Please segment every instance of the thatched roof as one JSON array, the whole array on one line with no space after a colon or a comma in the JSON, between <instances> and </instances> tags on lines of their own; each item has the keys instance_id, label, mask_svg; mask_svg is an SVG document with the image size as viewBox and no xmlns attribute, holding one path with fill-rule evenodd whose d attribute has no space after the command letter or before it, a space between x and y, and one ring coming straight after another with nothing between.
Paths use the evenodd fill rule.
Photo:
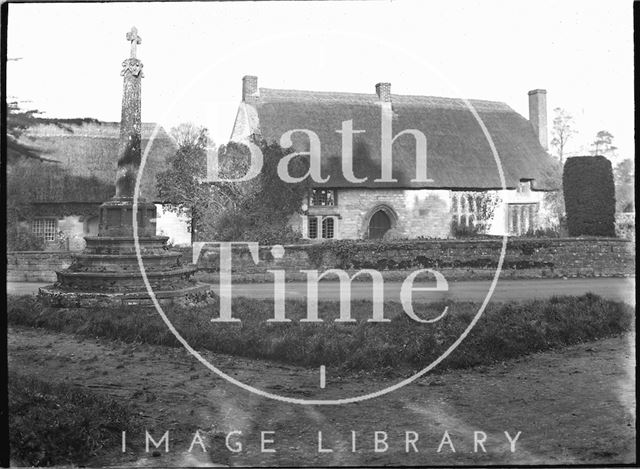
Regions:
<instances>
[{"instance_id":1,"label":"thatched roof","mask_svg":"<svg viewBox=\"0 0 640 469\"><path fill-rule=\"evenodd\" d=\"M26 131L24 140L32 147L37 148L47 159L59 162L56 166L55 174L43 174L42 186L50 186L37 202L63 202L100 203L115 195L115 184L120 123L110 122L83 122L62 126L44 123L30 128ZM156 174L166 168L167 158L175 154L177 148L174 141L161 126L153 141L144 170L141 183L141 197L151 201L157 201ZM142 147L144 151L156 126L152 123L142 123Z\"/></svg>"},{"instance_id":2,"label":"thatched roof","mask_svg":"<svg viewBox=\"0 0 640 469\"><path fill-rule=\"evenodd\" d=\"M496 164L489 145L478 123L462 99L436 97L391 95L394 135L405 129L418 129L426 135L428 144L428 176L435 181L431 183L413 183L409 181L415 177L415 139L408 135L402 136L393 144L393 177L400 181L396 183L373 183L374 179L380 178L380 103L377 94L298 91L261 88L256 103L241 103L233 135L256 132L268 140L279 141L282 134L292 129L310 129L318 135L321 143L324 176L331 175L326 187L380 187L486 189L501 187ZM541 146L529 121L504 103L478 100L469 100L487 128L499 154L504 171L507 187L514 188L521 179L533 179L533 188L543 190L558 189L549 182L554 163ZM354 185L343 178L341 168L341 135L336 132L345 120L353 120L353 130L366 130L364 134L354 134L354 172L356 177L369 177L367 183ZM307 137L302 134L294 134L294 145L297 151L308 150Z\"/></svg>"},{"instance_id":3,"label":"thatched roof","mask_svg":"<svg viewBox=\"0 0 640 469\"><path fill-rule=\"evenodd\" d=\"M38 149L19 141L12 136L7 135L7 163L14 163L18 161L22 158L44 162L50 162L55 163L57 160L46 158Z\"/></svg>"}]
</instances>

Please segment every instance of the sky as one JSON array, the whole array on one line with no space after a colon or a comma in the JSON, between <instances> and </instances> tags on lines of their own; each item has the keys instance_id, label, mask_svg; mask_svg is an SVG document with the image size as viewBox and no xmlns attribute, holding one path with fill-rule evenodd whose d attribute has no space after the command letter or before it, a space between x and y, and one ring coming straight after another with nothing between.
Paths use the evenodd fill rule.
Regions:
<instances>
[{"instance_id":1,"label":"sky","mask_svg":"<svg viewBox=\"0 0 640 469\"><path fill-rule=\"evenodd\" d=\"M528 118L528 90L546 88L550 129L554 108L561 107L573 116L577 132L567 146L570 154L585 154L599 129L612 132L620 158L633 158L634 146L633 46L632 1L547 1L481 0L303 2L195 2L10 4L8 36L7 93L24 108L44 110L46 117L91 117L106 121L120 121L122 89L121 64L131 51L125 36L134 24L143 40L137 52L144 65L142 116L144 122L156 122L168 129L185 121L208 127L216 144L228 141L241 95L242 75L257 75L260 87L372 93L377 82L390 82L394 94L458 97L503 101Z\"/></svg>"}]
</instances>

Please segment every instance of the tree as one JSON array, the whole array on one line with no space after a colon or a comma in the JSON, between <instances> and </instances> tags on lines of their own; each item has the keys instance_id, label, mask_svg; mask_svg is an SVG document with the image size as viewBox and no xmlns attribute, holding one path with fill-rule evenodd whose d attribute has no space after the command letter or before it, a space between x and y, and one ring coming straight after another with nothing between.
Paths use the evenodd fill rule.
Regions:
<instances>
[{"instance_id":1,"label":"tree","mask_svg":"<svg viewBox=\"0 0 640 469\"><path fill-rule=\"evenodd\" d=\"M209 191L207 186L200 182L206 175L206 151L210 142L207 129L186 123L171 129L170 133L176 142L178 147L176 153L168 161L169 168L157 175L157 185L159 196L163 202L168 204L167 208L175 213L189 216L192 238L194 242L197 231L199 217L204 216L210 204Z\"/></svg>"},{"instance_id":2,"label":"tree","mask_svg":"<svg viewBox=\"0 0 640 469\"><path fill-rule=\"evenodd\" d=\"M36 110L31 110L25 111L20 109L17 102L5 102L7 120L6 126L7 148L7 155L9 162L13 162L22 157L25 158L38 160L42 158L38 151L38 149L21 141L21 138L26 129L34 125L37 121L37 116L41 113Z\"/></svg>"},{"instance_id":3,"label":"tree","mask_svg":"<svg viewBox=\"0 0 640 469\"><path fill-rule=\"evenodd\" d=\"M556 231L561 234L566 221L565 208L565 204L563 192L563 165L561 161L553 161L541 178L542 185L557 189L543 193L543 207L546 209L540 213L543 228Z\"/></svg>"},{"instance_id":4,"label":"tree","mask_svg":"<svg viewBox=\"0 0 640 469\"><path fill-rule=\"evenodd\" d=\"M213 239L216 234L216 226L221 214L242 204L244 200L256 192L257 183L255 180L240 183L218 182L211 184L206 182L208 158L212 153L219 153L218 158L220 162L219 174L221 179L236 179L247 173L250 164L249 154L244 146L232 142L218 150L211 141L206 128L189 123L185 123L171 129L170 133L178 145L177 153L168 160L169 168L157 175L157 185L160 197L167 205L168 210L189 217L192 236L192 241Z\"/></svg>"},{"instance_id":5,"label":"tree","mask_svg":"<svg viewBox=\"0 0 640 469\"><path fill-rule=\"evenodd\" d=\"M194 148L206 148L211 143L208 135L208 131L205 127L197 126L192 123L182 123L170 130L170 133L179 148L185 149Z\"/></svg>"},{"instance_id":6,"label":"tree","mask_svg":"<svg viewBox=\"0 0 640 469\"><path fill-rule=\"evenodd\" d=\"M632 212L635 210L634 195L634 162L630 159L624 159L616 165L613 171L616 194L616 212Z\"/></svg>"},{"instance_id":7,"label":"tree","mask_svg":"<svg viewBox=\"0 0 640 469\"><path fill-rule=\"evenodd\" d=\"M592 148L591 153L593 155L600 155L610 157L614 157L617 149L613 144L613 135L609 132L605 130L600 130L602 131L597 132L596 137L594 141L591 145Z\"/></svg>"},{"instance_id":8,"label":"tree","mask_svg":"<svg viewBox=\"0 0 640 469\"><path fill-rule=\"evenodd\" d=\"M49 118L41 117L42 112L34 109L30 110L22 110L17 102L5 102L5 106L7 118L7 129L6 133L7 141L7 160L9 164L21 159L27 159L52 162L57 163L57 160L53 160L44 156L44 151L28 143L29 137L25 135L27 129L39 124L51 124L64 129L70 132L73 132L71 125L76 125L84 123L98 123L98 120L90 118L75 118L71 119Z\"/></svg>"},{"instance_id":9,"label":"tree","mask_svg":"<svg viewBox=\"0 0 640 469\"><path fill-rule=\"evenodd\" d=\"M300 233L295 232L289 225L289 221L293 215L300 212L302 203L310 187L308 178L298 183L287 183L279 177L277 169L279 161L289 153L275 143L268 143L263 140L257 140L256 143L261 150L264 158L262 172L251 181L238 184L250 186L242 192L243 196L237 203L229 205L220 215L212 227L212 234L215 239L222 241L254 241L264 245L294 242L300 238ZM309 162L307 157L299 155L290 161L288 167L289 173L294 177L302 177L308 170ZM224 156L220 158L229 162L238 161L238 152L246 158L249 150L243 145L231 144L225 148Z\"/></svg>"},{"instance_id":10,"label":"tree","mask_svg":"<svg viewBox=\"0 0 640 469\"><path fill-rule=\"evenodd\" d=\"M101 123L97 119L89 118L48 118L42 117L42 112L36 109L28 110L22 110L17 101L9 102L4 101L4 104L7 117L6 126L7 156L7 162L10 164L22 159L26 159L59 163L59 161L44 157L45 151L27 143L31 138L25 134L28 129L39 124L51 124L70 132L74 132L73 125L80 125L84 123Z\"/></svg>"},{"instance_id":11,"label":"tree","mask_svg":"<svg viewBox=\"0 0 640 469\"><path fill-rule=\"evenodd\" d=\"M555 148L556 152L561 164L562 164L568 140L576 133L573 127L573 117L561 108L555 108L554 110L555 116L553 120L552 135L551 145Z\"/></svg>"},{"instance_id":12,"label":"tree","mask_svg":"<svg viewBox=\"0 0 640 469\"><path fill-rule=\"evenodd\" d=\"M296 236L287 225L290 216L299 209L307 187L306 183L290 184L281 181L277 174L277 163L286 153L276 144L269 144L264 141L256 141L264 156L263 171L256 177L248 181L238 182L206 182L208 153L216 152L218 156L220 179L237 179L246 174L251 162L248 147L232 141L217 150L211 146L206 128L184 124L170 131L178 144L176 155L169 160L169 168L157 176L157 185L161 199L168 204L168 209L178 213L185 213L191 215L192 241L257 241L267 245L282 241L293 241ZM292 175L304 173L300 157L292 160L290 171Z\"/></svg>"}]
</instances>

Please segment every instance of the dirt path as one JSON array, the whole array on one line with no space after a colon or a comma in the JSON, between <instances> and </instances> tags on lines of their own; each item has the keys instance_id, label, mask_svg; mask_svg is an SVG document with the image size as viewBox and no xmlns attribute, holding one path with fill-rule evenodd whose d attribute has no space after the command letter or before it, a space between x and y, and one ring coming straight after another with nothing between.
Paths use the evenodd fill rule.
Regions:
<instances>
[{"instance_id":1,"label":"dirt path","mask_svg":"<svg viewBox=\"0 0 640 469\"><path fill-rule=\"evenodd\" d=\"M170 430L170 452L156 457L144 453L144 434L128 436L128 452L124 454L116 447L106 461L97 461L93 464L136 465L286 465L291 466L347 464L358 465L419 464L512 464L613 463L632 462L635 455L635 359L633 334L531 356L499 365L429 376L387 396L355 404L339 406L295 406L255 396L210 374L183 349L79 339L69 335L13 327L9 329L9 368L32 373L47 380L71 382L131 402L143 417L147 428L157 441L165 431ZM213 362L242 381L270 391L298 397L325 399L365 393L381 387L380 380L370 376L328 377L326 389L319 389L317 371L206 353ZM387 433L388 451L374 451L374 432ZM484 445L487 452L474 452L474 431L483 431L488 436ZM261 432L274 431L264 437L274 440L275 453L260 452ZM233 435L229 444L242 443L242 451L234 454L225 447L226 432L241 431L241 436ZM191 454L187 451L197 429L205 439L206 454L197 444ZM406 445L406 431L419 435L415 447ZM505 430L512 437L522 431L512 454ZM333 452L318 452L318 431L322 432L323 448L332 448ZM436 452L446 430L452 442ZM352 431L356 431L356 451L352 453Z\"/></svg>"}]
</instances>

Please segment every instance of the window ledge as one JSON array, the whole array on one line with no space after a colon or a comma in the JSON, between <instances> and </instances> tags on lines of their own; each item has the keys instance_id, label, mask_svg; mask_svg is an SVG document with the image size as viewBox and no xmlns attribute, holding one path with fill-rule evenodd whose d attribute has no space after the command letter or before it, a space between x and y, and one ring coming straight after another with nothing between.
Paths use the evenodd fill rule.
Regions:
<instances>
[{"instance_id":1,"label":"window ledge","mask_svg":"<svg viewBox=\"0 0 640 469\"><path fill-rule=\"evenodd\" d=\"M307 216L316 216L314 215L323 216L333 216L337 218L341 218L341 215L338 210L337 206L311 206L307 211Z\"/></svg>"}]
</instances>

